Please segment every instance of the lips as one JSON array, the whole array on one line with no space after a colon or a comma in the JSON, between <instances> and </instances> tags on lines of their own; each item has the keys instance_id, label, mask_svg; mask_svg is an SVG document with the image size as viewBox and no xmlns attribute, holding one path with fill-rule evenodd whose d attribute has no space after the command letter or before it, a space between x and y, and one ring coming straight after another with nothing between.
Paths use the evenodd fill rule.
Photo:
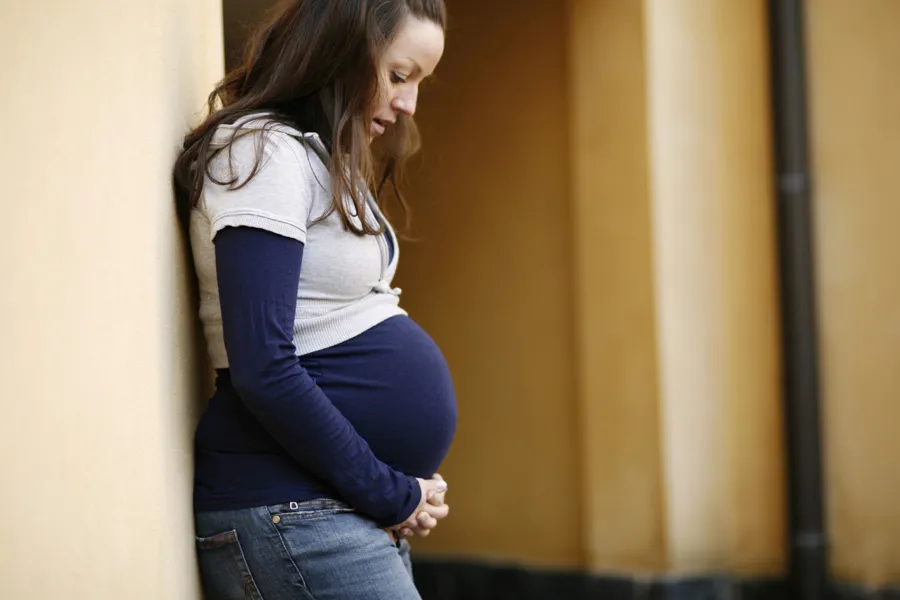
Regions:
<instances>
[{"instance_id":1,"label":"lips","mask_svg":"<svg viewBox=\"0 0 900 600\"><path fill-rule=\"evenodd\" d=\"M374 118L372 121L372 130L375 135L379 135L385 132L388 127L396 122L395 119Z\"/></svg>"}]
</instances>

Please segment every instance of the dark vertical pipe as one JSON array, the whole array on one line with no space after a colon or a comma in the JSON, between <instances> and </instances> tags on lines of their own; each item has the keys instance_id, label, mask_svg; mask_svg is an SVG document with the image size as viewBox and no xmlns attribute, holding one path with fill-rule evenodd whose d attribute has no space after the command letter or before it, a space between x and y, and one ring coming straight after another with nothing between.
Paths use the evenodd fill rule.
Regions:
<instances>
[{"instance_id":1,"label":"dark vertical pipe","mask_svg":"<svg viewBox=\"0 0 900 600\"><path fill-rule=\"evenodd\" d=\"M785 427L789 500L789 574L792 600L822 600L826 597L827 579L827 547L824 523L824 512L816 318L808 152L802 0L769 0L775 156L777 163L777 208L782 320L782 339L784 363Z\"/></svg>"}]
</instances>

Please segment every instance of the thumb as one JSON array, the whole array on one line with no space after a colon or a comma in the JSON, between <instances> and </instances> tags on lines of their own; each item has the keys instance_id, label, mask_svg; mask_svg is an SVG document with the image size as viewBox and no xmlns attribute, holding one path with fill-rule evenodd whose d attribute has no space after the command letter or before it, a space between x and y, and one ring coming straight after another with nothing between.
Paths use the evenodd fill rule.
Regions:
<instances>
[{"instance_id":1,"label":"thumb","mask_svg":"<svg viewBox=\"0 0 900 600\"><path fill-rule=\"evenodd\" d=\"M430 479L424 482L423 490L425 494L425 499L431 499L436 495L445 493L448 488L447 483L443 480Z\"/></svg>"}]
</instances>

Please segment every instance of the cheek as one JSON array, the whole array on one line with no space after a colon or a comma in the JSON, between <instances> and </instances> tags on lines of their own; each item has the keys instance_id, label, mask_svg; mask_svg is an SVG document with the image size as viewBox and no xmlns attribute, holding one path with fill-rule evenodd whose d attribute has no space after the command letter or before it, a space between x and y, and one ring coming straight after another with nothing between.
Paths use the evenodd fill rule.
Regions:
<instances>
[{"instance_id":1,"label":"cheek","mask_svg":"<svg viewBox=\"0 0 900 600\"><path fill-rule=\"evenodd\" d=\"M382 108L388 106L392 100L392 96L394 95L394 87L389 80L389 76L385 75L380 79L378 91L375 104L377 108Z\"/></svg>"},{"instance_id":2,"label":"cheek","mask_svg":"<svg viewBox=\"0 0 900 600\"><path fill-rule=\"evenodd\" d=\"M374 99L369 107L369 115L367 116L373 117L382 111L387 102L385 94L383 92L379 92L379 95Z\"/></svg>"},{"instance_id":3,"label":"cheek","mask_svg":"<svg viewBox=\"0 0 900 600\"><path fill-rule=\"evenodd\" d=\"M393 103L397 96L396 90L390 90L382 91L379 97L376 105L376 109L382 111L386 111L391 110Z\"/></svg>"}]
</instances>

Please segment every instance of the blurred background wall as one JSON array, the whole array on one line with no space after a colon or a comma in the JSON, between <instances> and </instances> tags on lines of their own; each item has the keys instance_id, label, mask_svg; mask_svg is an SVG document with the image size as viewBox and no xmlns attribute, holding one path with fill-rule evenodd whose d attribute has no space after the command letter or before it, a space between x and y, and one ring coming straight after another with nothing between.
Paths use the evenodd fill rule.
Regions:
<instances>
[{"instance_id":1,"label":"blurred background wall","mask_svg":"<svg viewBox=\"0 0 900 600\"><path fill-rule=\"evenodd\" d=\"M900 4L891 0L867 0L853 4L835 0L810 0L808 14L812 156L814 172L823 398L825 424L827 495L834 572L837 578L862 581L871 585L900 581L900 511L896 499L900 491L900 312L900 240L894 226L900 220L900 77Z\"/></svg>"},{"instance_id":2,"label":"blurred background wall","mask_svg":"<svg viewBox=\"0 0 900 600\"><path fill-rule=\"evenodd\" d=\"M453 526L416 546L436 560L497 561L542 568L563 565L605 574L729 574L752 579L781 578L786 567L784 460L767 25L766 2L575 0L569 3L457 2L451 4L452 25L437 84L423 95L419 117L427 144L412 180L417 244L407 244L401 273L407 304L435 335L450 359L461 394L460 436L444 469L452 484ZM826 492L832 578L875 588L900 582L900 534L894 498L900 488L898 283L895 216L900 209L896 166L900 157L900 87L895 76L900 58L900 4L887 0L808 0L806 20L824 424ZM572 510L580 515L575 530L560 530ZM559 482L577 467L575 490ZM509 473L518 481L510 494Z\"/></svg>"},{"instance_id":3,"label":"blurred background wall","mask_svg":"<svg viewBox=\"0 0 900 600\"><path fill-rule=\"evenodd\" d=\"M460 402L459 434L442 472L451 484L452 517L429 539L415 541L418 579L427 598L473 597L478 585L537 584L525 574L589 572L608 584L597 597L632 598L646 581L705 583L678 597L720 597L726 578L774 585L742 588L745 597L777 598L786 566L785 476L766 2L691 0L572 0L568 2L450 0L451 30L436 80L423 92L418 116L426 144L407 178L415 223L398 274L406 308L438 340L453 370ZM94 0L63 6L4 4L0 10L0 42L12 65L5 94L4 206L12 216L2 248L3 380L1 530L5 594L17 598L197 598L190 519L190 437L204 387L192 293L172 209L167 173L177 145L227 61L234 63L247 30L270 4L259 0L139 3ZM900 375L900 244L892 229L900 219L900 3L890 0L806 0L806 17L828 522L832 579L875 589L900 583L900 515L893 500L900 491ZM552 597L578 598L554 578Z\"/></svg>"},{"instance_id":4,"label":"blurred background wall","mask_svg":"<svg viewBox=\"0 0 900 600\"><path fill-rule=\"evenodd\" d=\"M453 486L453 527L419 545L429 554L587 568L598 573L738 573L750 576L778 574L782 570L784 538L776 294L768 99L766 16L763 3L579 1L570 3L456 2L445 60L439 70L439 83L422 98L420 118L427 143L413 184L419 244L408 246L401 275L411 311L427 323L448 355L460 389L460 434L443 473ZM564 527L571 514L578 515L575 529ZM463 265L475 270L462 281ZM513 494L506 479L516 473Z\"/></svg>"}]
</instances>

